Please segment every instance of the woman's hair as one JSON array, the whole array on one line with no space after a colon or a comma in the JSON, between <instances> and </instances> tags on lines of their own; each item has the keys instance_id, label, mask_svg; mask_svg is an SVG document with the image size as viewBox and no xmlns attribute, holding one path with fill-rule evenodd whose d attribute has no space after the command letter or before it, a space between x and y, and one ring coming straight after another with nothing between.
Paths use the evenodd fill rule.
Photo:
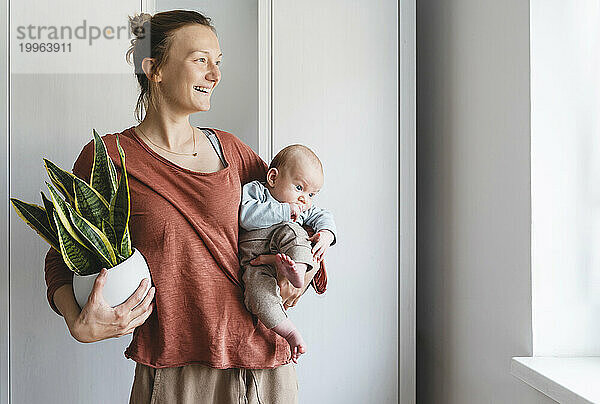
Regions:
<instances>
[{"instance_id":1,"label":"woman's hair","mask_svg":"<svg viewBox=\"0 0 600 404\"><path fill-rule=\"evenodd\" d=\"M156 59L151 72L151 78L166 63L174 32L178 29L187 25L196 24L208 26L216 35L216 31L209 18L195 11L187 10L172 10L154 14L154 16L146 13L136 14L133 17L129 16L130 30L135 37L131 40L131 45L126 54L126 61L131 65L130 58L133 54L133 63L140 88L140 92L135 109L135 116L138 122L142 121L143 113L156 106L160 94L157 83L149 80L142 68L142 60L147 57Z\"/></svg>"}]
</instances>

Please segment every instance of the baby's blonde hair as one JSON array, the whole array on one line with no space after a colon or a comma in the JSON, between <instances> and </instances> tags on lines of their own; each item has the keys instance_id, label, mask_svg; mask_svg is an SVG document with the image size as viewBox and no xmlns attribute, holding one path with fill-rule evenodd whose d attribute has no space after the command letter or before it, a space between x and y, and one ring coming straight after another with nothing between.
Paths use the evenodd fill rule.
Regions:
<instances>
[{"instance_id":1,"label":"baby's blonde hair","mask_svg":"<svg viewBox=\"0 0 600 404\"><path fill-rule=\"evenodd\" d=\"M314 168L318 168L322 175L323 171L322 163L315 153L309 148L303 145L297 144L290 145L280 150L270 163L269 169L274 168L281 170L291 168L292 163L296 163L300 161L304 161L309 164L313 165Z\"/></svg>"}]
</instances>

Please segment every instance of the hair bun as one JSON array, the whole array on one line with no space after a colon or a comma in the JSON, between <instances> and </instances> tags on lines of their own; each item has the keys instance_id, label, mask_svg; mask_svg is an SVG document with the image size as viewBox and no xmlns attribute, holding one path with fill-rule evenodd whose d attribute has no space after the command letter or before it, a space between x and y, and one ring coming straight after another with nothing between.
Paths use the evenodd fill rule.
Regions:
<instances>
[{"instance_id":1,"label":"hair bun","mask_svg":"<svg viewBox=\"0 0 600 404\"><path fill-rule=\"evenodd\" d=\"M152 15L146 13L142 13L140 14L135 14L133 17L129 16L129 21L131 32L138 38L145 38L145 29L144 25L151 22Z\"/></svg>"}]
</instances>

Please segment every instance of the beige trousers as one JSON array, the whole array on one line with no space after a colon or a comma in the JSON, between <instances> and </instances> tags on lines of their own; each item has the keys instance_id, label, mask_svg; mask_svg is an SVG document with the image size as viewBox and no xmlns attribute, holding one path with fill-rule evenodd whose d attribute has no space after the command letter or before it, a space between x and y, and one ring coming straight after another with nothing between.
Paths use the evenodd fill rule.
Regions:
<instances>
[{"instance_id":1,"label":"beige trousers","mask_svg":"<svg viewBox=\"0 0 600 404\"><path fill-rule=\"evenodd\" d=\"M291 363L272 369L217 369L198 364L185 365L181 367L156 369L149 366L137 363L129 403L134 404L263 404L298 404L298 387L295 368Z\"/></svg>"},{"instance_id":2,"label":"beige trousers","mask_svg":"<svg viewBox=\"0 0 600 404\"><path fill-rule=\"evenodd\" d=\"M255 315L270 330L288 317L283 306L277 279L276 269L270 265L263 265L253 266L249 264L251 260L262 254L284 253L298 263L305 263L308 267L307 271L318 268L318 264L313 260L312 247L306 231L298 224L294 222L284 222L267 228L254 230L246 232L240 232L239 241L239 254L243 273L242 278L245 286L244 293L244 302L249 311Z\"/></svg>"}]
</instances>

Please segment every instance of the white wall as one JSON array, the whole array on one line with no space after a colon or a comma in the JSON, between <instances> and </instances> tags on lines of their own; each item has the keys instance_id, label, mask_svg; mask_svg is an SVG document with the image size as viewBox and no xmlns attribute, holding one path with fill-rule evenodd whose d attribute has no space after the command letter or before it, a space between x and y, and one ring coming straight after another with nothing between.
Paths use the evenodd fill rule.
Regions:
<instances>
[{"instance_id":1,"label":"white wall","mask_svg":"<svg viewBox=\"0 0 600 404\"><path fill-rule=\"evenodd\" d=\"M530 219L529 2L484 0L424 0L417 3L417 283L417 403L492 403L551 403L550 399L509 375L511 356L527 356L532 354L530 246Z\"/></svg>"},{"instance_id":2,"label":"white wall","mask_svg":"<svg viewBox=\"0 0 600 404\"><path fill-rule=\"evenodd\" d=\"M310 351L301 360L298 369L301 403L396 403L398 392L398 183L398 8L397 1L341 0L306 0L301 2L274 1L273 58L273 117L274 147L276 151L289 144L302 143L312 148L324 163L325 183L317 203L335 213L339 231L339 243L328 252L329 288L323 296L307 294L290 315L303 334Z\"/></svg>"},{"instance_id":3,"label":"white wall","mask_svg":"<svg viewBox=\"0 0 600 404\"><path fill-rule=\"evenodd\" d=\"M600 75L600 2L596 0L582 0L575 2L552 0L532 0L531 5L531 76L532 220L533 341L534 355L562 356L600 355L600 194L600 138L598 134L600 130Z\"/></svg>"}]
</instances>

